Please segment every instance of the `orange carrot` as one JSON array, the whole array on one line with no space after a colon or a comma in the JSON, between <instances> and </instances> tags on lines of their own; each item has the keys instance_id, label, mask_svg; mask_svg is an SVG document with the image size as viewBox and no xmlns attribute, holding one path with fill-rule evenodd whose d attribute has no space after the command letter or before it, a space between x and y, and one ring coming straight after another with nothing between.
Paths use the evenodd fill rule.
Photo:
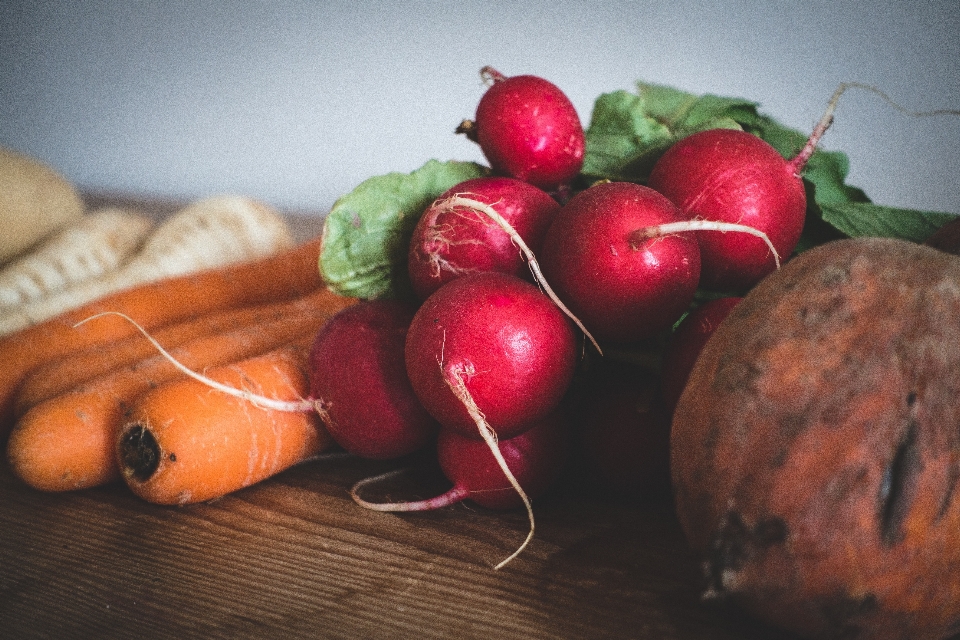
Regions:
<instances>
[{"instance_id":1,"label":"orange carrot","mask_svg":"<svg viewBox=\"0 0 960 640\"><path fill-rule=\"evenodd\" d=\"M261 407L249 400L229 395L191 377L162 385L141 396L133 406L128 422L117 438L116 453L123 477L135 494L150 502L164 504L184 504L214 499L258 482L334 445L315 412L288 412ZM309 395L307 348L287 348L210 371L206 376L218 382L276 400L295 401Z\"/></svg>"},{"instance_id":2,"label":"orange carrot","mask_svg":"<svg viewBox=\"0 0 960 640\"><path fill-rule=\"evenodd\" d=\"M26 372L43 362L86 347L107 343L134 334L136 330L131 324L118 317L105 318L101 321L74 327L78 322L104 311L119 312L132 318L145 328L152 330L160 326L220 309L285 300L300 296L323 286L318 267L320 237L289 250L265 258L165 279L111 294L51 319L0 339L0 442L11 424L14 393Z\"/></svg>"},{"instance_id":3,"label":"orange carrot","mask_svg":"<svg viewBox=\"0 0 960 640\"><path fill-rule=\"evenodd\" d=\"M7 446L7 456L14 473L30 486L47 491L69 491L107 483L120 478L113 451L113 440L134 400L153 387L186 375L163 355L158 355L110 372L79 387L34 406L19 419L11 432ZM227 333L201 337L170 350L170 355L193 371L227 364L271 350L295 341L309 345L322 324L346 303L341 302L337 307L329 306L317 307L313 313L285 316L271 323L241 328Z\"/></svg>"},{"instance_id":4,"label":"orange carrot","mask_svg":"<svg viewBox=\"0 0 960 640\"><path fill-rule=\"evenodd\" d=\"M28 372L24 377L15 394L13 412L14 417L19 418L31 407L110 371L157 354L156 348L139 334L109 344L86 348L46 362ZM340 308L350 301L346 298L336 299L327 290L321 289L296 300L217 311L178 323L167 325L150 333L165 348L176 347L194 338L247 326L271 322L288 315L315 314L317 309Z\"/></svg>"}]
</instances>

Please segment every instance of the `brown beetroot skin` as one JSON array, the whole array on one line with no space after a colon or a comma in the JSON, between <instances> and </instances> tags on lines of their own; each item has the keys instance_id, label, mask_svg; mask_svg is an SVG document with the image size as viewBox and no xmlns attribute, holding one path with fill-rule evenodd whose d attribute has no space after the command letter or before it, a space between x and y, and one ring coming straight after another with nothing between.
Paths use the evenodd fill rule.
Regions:
<instances>
[{"instance_id":1,"label":"brown beetroot skin","mask_svg":"<svg viewBox=\"0 0 960 640\"><path fill-rule=\"evenodd\" d=\"M807 637L891 639L945 638L960 632L960 305L960 259L935 250L895 239L838 240L800 255L763 281L738 304L706 345L682 394L673 423L671 464L678 515L690 543L703 557L708 596L727 596L760 617Z\"/></svg>"}]
</instances>

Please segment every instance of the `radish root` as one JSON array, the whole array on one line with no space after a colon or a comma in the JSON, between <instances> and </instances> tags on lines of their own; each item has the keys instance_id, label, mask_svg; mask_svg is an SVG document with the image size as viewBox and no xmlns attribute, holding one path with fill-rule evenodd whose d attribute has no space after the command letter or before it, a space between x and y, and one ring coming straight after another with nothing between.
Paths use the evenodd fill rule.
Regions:
<instances>
[{"instance_id":1,"label":"radish root","mask_svg":"<svg viewBox=\"0 0 960 640\"><path fill-rule=\"evenodd\" d=\"M502 228L521 251L536 282L553 302L567 317L571 319L602 356L602 350L598 343L577 317L566 306L558 297L543 275L535 255L519 234L506 219L501 216L492 206L471 198L465 197L466 194L455 194L437 204L439 210L444 211L452 210L458 207L465 207L487 216Z\"/></svg>"},{"instance_id":2,"label":"radish root","mask_svg":"<svg viewBox=\"0 0 960 640\"><path fill-rule=\"evenodd\" d=\"M208 386L238 398L246 400L261 408L289 412L308 412L315 409L321 416L326 414L322 407L321 401L306 400L294 401L285 401L258 395L245 390L229 386L195 372L180 362L161 345L147 330L134 320L123 313L112 311L106 311L88 317L75 324L74 328L78 327L87 322L110 315L119 317L132 324L156 349L159 353L180 371L190 377Z\"/></svg>"},{"instance_id":3,"label":"radish root","mask_svg":"<svg viewBox=\"0 0 960 640\"><path fill-rule=\"evenodd\" d=\"M778 271L781 264L780 257L772 242L764 232L749 226L740 224L698 219L666 223L647 227L634 231L630 236L631 245L636 249L643 240L649 239L680 232L697 231L743 232L762 239L767 245L773 255Z\"/></svg>"},{"instance_id":4,"label":"radish root","mask_svg":"<svg viewBox=\"0 0 960 640\"><path fill-rule=\"evenodd\" d=\"M499 448L496 434L477 405L466 386L463 378L464 370L463 365L450 367L445 373L444 380L456 397L463 403L469 414L478 427L479 431L511 485L518 493L527 511L530 525L527 537L516 551L496 565L493 569L498 570L518 556L528 545L534 536L535 530L535 521L532 506L529 498L509 468Z\"/></svg>"},{"instance_id":5,"label":"radish root","mask_svg":"<svg viewBox=\"0 0 960 640\"><path fill-rule=\"evenodd\" d=\"M370 510L386 512L408 512L432 510L452 505L461 501L469 496L469 491L464 488L455 486L448 492L429 499L417 501L378 503L368 501L360 497L359 492L368 485L391 479L407 471L407 469L396 469L376 476L369 477L355 483L350 491L351 498L359 505Z\"/></svg>"}]
</instances>

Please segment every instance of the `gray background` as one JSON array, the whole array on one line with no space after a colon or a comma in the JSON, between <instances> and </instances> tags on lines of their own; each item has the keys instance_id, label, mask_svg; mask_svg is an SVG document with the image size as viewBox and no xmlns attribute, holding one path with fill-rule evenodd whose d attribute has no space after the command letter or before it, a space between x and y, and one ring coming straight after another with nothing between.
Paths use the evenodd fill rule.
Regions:
<instances>
[{"instance_id":1,"label":"gray background","mask_svg":"<svg viewBox=\"0 0 960 640\"><path fill-rule=\"evenodd\" d=\"M688 91L750 98L784 124L809 131L838 83L852 80L876 84L910 109L960 108L960 1L673 0L656 2L391 2L223 1L219 2L0 1L0 143L44 159L85 189L187 199L227 191L253 195L284 209L326 211L337 197L373 174L413 170L430 158L481 160L477 147L452 131L462 118L472 116L483 89L477 72L488 63L508 75L529 73L549 78L570 95L586 126L594 100L600 93L631 88L637 79L677 86ZM867 92L851 91L843 97L823 147L844 150L852 160L851 182L882 204L960 212L960 117L908 118Z\"/></svg>"}]
</instances>

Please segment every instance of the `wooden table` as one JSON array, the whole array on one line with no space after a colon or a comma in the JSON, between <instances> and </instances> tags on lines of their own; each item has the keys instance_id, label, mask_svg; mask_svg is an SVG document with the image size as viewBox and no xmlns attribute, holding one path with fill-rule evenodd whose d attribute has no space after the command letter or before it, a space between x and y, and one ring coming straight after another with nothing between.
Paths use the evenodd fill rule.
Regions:
<instances>
[{"instance_id":1,"label":"wooden table","mask_svg":"<svg viewBox=\"0 0 960 640\"><path fill-rule=\"evenodd\" d=\"M690 554L668 500L632 501L602 494L573 472L550 494L535 503L537 535L526 551L501 571L491 568L518 547L529 527L525 512L493 512L465 503L430 513L390 514L369 511L356 505L347 494L354 482L397 465L337 457L305 463L263 483L211 503L182 507L163 507L143 503L120 484L68 494L45 494L24 487L0 464L0 638L538 638L764 639L784 637L721 603L700 602L698 561ZM430 490L443 481L427 470L393 491ZM319 230L319 217L297 220L300 236Z\"/></svg>"}]
</instances>

